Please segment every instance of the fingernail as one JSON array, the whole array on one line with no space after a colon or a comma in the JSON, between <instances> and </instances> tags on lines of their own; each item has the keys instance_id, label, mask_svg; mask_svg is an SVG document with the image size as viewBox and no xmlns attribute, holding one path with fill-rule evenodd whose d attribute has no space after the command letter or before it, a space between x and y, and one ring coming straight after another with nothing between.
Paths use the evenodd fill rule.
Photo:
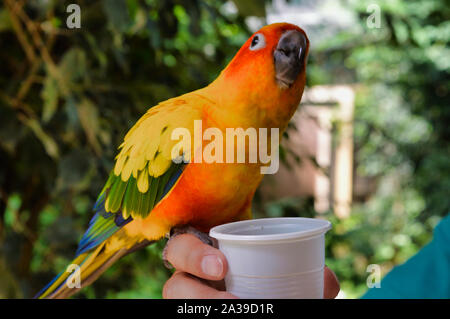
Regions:
<instances>
[{"instance_id":1,"label":"fingernail","mask_svg":"<svg viewBox=\"0 0 450 319\"><path fill-rule=\"evenodd\" d=\"M203 258L201 263L202 271L206 274L212 276L217 277L221 275L223 270L223 266L222 262L220 258L214 255L209 255L204 257Z\"/></svg>"}]
</instances>

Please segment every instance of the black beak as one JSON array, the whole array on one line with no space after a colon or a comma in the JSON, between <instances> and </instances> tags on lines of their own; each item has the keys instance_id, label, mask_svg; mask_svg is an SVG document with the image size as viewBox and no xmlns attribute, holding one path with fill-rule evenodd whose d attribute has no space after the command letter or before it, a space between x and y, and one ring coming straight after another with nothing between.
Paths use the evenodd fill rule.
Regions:
<instances>
[{"instance_id":1,"label":"black beak","mask_svg":"<svg viewBox=\"0 0 450 319\"><path fill-rule=\"evenodd\" d=\"M289 30L282 35L274 52L274 59L276 76L276 80L280 87L285 88L289 87L294 83L302 69L305 62L307 46L307 40L304 34L295 30Z\"/></svg>"}]
</instances>

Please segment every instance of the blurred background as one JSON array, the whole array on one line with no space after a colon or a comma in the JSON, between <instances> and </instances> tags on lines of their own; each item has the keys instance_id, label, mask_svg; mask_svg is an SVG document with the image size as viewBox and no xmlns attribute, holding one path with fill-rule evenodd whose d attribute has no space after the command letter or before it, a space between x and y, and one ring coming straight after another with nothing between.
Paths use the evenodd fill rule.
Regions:
<instances>
[{"instance_id":1,"label":"blurred background","mask_svg":"<svg viewBox=\"0 0 450 319\"><path fill-rule=\"evenodd\" d=\"M255 198L254 217L302 216L326 218L334 224L326 240L326 263L337 275L341 283L341 298L357 298L367 290L368 264L380 264L383 276L394 266L403 263L431 239L433 228L450 209L450 128L449 124L450 8L445 1L431 1L245 0L98 0L94 1L4 0L0 9L0 298L30 298L70 261L92 215L91 208L113 165L116 149L127 131L146 110L160 101L203 87L214 79L250 35L264 24L285 21L294 23L305 29L311 42L307 73L307 86L302 103L287 132L281 152L283 166L277 175L266 176ZM164 268L160 256L164 240L119 261L93 285L81 291L75 298L161 298L162 285L172 272ZM80 28L68 28L67 22L74 22L66 8L76 2L81 10Z\"/></svg>"}]
</instances>

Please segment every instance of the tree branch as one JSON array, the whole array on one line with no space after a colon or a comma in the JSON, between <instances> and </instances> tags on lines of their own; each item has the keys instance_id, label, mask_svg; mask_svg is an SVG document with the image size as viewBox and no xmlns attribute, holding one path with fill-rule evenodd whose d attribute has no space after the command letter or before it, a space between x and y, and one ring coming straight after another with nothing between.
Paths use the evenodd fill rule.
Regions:
<instances>
[{"instance_id":1,"label":"tree branch","mask_svg":"<svg viewBox=\"0 0 450 319\"><path fill-rule=\"evenodd\" d=\"M14 4L12 0L5 0L6 7L9 13L9 14L13 28L22 47L26 55L29 62L33 64L36 59L36 55L34 51L33 46L29 43L28 38L21 24L17 15L17 10L18 6L24 5L19 1Z\"/></svg>"}]
</instances>

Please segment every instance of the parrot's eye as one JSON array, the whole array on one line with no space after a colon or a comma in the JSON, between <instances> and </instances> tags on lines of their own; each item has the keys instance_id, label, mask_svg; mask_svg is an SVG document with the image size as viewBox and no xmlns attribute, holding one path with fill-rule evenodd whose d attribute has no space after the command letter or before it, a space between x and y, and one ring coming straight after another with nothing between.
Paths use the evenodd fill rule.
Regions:
<instances>
[{"instance_id":1,"label":"parrot's eye","mask_svg":"<svg viewBox=\"0 0 450 319\"><path fill-rule=\"evenodd\" d=\"M253 38L251 44L249 48L251 50L258 50L264 48L266 44L264 35L262 34L256 34Z\"/></svg>"}]
</instances>

